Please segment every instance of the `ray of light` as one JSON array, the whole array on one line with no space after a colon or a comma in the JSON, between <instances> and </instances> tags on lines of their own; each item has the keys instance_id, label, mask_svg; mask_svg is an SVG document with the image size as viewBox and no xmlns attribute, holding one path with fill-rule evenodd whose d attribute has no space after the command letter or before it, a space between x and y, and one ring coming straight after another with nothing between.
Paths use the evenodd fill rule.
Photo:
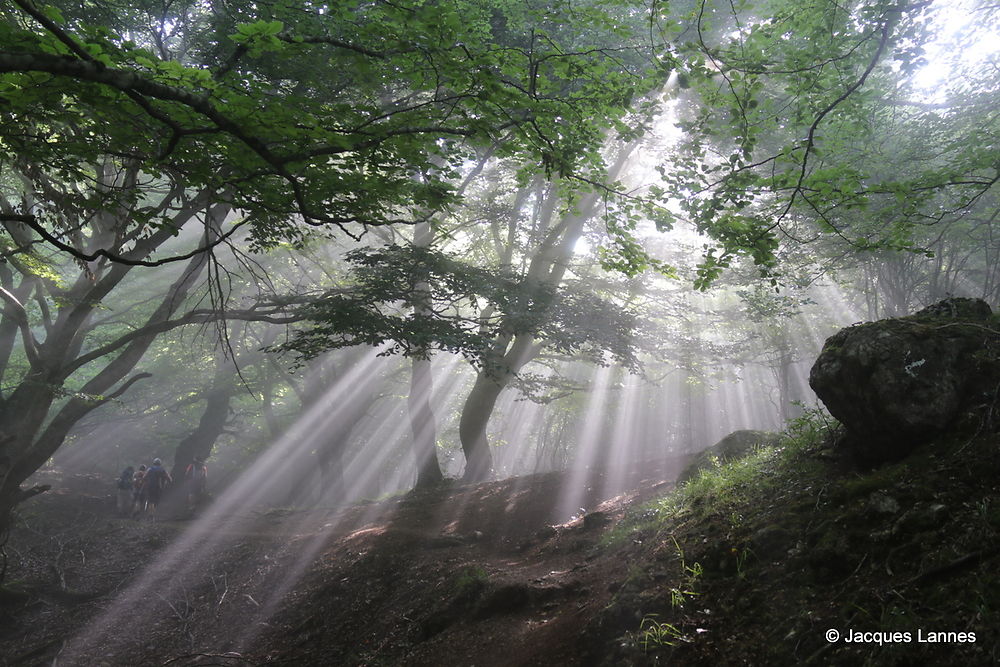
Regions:
<instances>
[{"instance_id":1,"label":"ray of light","mask_svg":"<svg viewBox=\"0 0 1000 667\"><path fill-rule=\"evenodd\" d=\"M173 582L203 580L206 574L206 564L213 562L213 555L222 552L240 539L243 531L253 532L251 527L257 518L248 512L258 500L268 494L272 485L293 468L296 457L308 454L317 435L337 427L339 408L346 404L346 397L365 383L378 381L377 368L385 364L385 359L375 358L374 353L347 371L331 389L324 400L318 401L294 424L280 440L262 454L247 471L223 492L221 496L145 569L109 608L91 622L67 644L65 656L87 655L113 639L109 634L120 634L123 627L133 627L133 632L125 637L141 637L143 624L151 622L149 615L160 613L156 606L148 602L171 590Z\"/></svg>"},{"instance_id":2,"label":"ray of light","mask_svg":"<svg viewBox=\"0 0 1000 667\"><path fill-rule=\"evenodd\" d=\"M567 478L566 484L555 504L558 514L566 519L578 512L586 494L592 467L598 462L605 446L605 410L611 394L611 383L615 370L610 367L600 367L594 372L585 406L583 420L577 432L576 440L577 446Z\"/></svg>"}]
</instances>

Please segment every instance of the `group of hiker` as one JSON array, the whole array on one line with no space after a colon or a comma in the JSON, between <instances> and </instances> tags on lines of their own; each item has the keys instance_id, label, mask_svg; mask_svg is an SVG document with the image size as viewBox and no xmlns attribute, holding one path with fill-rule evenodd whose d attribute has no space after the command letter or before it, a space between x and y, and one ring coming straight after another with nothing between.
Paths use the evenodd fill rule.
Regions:
<instances>
[{"instance_id":1,"label":"group of hiker","mask_svg":"<svg viewBox=\"0 0 1000 667\"><path fill-rule=\"evenodd\" d=\"M155 458L150 466L140 465L138 471L131 466L124 468L117 481L117 511L120 516L137 518L145 516L155 519L156 510L167 488L175 481L163 465L161 458ZM188 509L193 510L205 499L207 487L207 468L203 459L195 457L185 470L183 482L185 489Z\"/></svg>"}]
</instances>

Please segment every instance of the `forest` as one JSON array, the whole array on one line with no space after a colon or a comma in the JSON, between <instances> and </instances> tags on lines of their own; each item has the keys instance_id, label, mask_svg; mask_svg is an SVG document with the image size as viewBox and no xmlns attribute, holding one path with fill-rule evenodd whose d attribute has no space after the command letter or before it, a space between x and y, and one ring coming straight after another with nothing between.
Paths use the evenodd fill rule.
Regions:
<instances>
[{"instance_id":1,"label":"forest","mask_svg":"<svg viewBox=\"0 0 1000 667\"><path fill-rule=\"evenodd\" d=\"M988 664L1000 659L999 490L1000 448L1000 230L1000 4L977 0L9 0L0 13L0 665L317 665L914 664Z\"/></svg>"}]
</instances>

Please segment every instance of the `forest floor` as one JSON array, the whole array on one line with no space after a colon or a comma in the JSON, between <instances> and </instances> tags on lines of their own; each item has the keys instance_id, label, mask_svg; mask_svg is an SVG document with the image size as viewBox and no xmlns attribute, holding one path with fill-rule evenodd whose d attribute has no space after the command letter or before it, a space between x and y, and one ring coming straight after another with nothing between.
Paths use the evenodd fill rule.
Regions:
<instances>
[{"instance_id":1,"label":"forest floor","mask_svg":"<svg viewBox=\"0 0 1000 667\"><path fill-rule=\"evenodd\" d=\"M558 638L572 635L573 620L563 616L565 603L580 608L583 618L612 597L608 584L629 568L625 560L596 558L592 551L609 524L621 517L627 507L664 493L674 472L662 462L617 472L617 484L632 489L607 500L601 494L607 472L588 473L573 504L595 509L560 524L555 502L571 479L570 473L551 473L474 485L446 484L437 488L334 510L261 509L219 519L206 528L191 518L152 521L119 518L114 513L111 479L51 471L40 480L54 487L22 508L7 546L8 574L0 595L0 665L373 664L527 664L535 653L552 665L571 659L574 647ZM200 533L182 555L174 553L188 533Z\"/></svg>"},{"instance_id":2,"label":"forest floor","mask_svg":"<svg viewBox=\"0 0 1000 667\"><path fill-rule=\"evenodd\" d=\"M741 466L725 466L664 500L653 500L671 490L674 470L648 464L627 472L625 483L632 491L603 500L601 474L583 481L579 503L590 511L564 522L552 510L572 475L553 473L475 485L451 485L334 511L247 510L235 516L149 522L114 518L107 479L53 475L54 490L26 504L8 543L7 586L0 590L0 665L418 665L873 664L995 664L1000 658L1000 547L1000 451L993 435L938 443L897 464L866 473L856 471L823 442L762 452ZM828 642L828 630L840 632L841 640Z\"/></svg>"}]
</instances>

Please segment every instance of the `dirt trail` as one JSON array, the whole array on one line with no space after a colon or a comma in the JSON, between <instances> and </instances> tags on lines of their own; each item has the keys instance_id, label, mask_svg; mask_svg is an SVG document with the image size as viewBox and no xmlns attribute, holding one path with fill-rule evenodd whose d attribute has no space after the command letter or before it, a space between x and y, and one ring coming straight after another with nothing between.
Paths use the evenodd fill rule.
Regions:
<instances>
[{"instance_id":1,"label":"dirt trail","mask_svg":"<svg viewBox=\"0 0 1000 667\"><path fill-rule=\"evenodd\" d=\"M612 524L630 503L665 492L667 469L646 465L616 476L632 490L601 501L606 476L593 474L582 488L580 504L591 511L559 524L558 502L573 474L552 474L414 494L397 501L386 516L332 542L324 553L323 562L304 579L268 631L256 640L250 652L284 664L348 664L477 665L582 664L587 647L579 645L579 632L608 603L628 570L627 558L608 556L595 548L606 527Z\"/></svg>"},{"instance_id":2,"label":"dirt trail","mask_svg":"<svg viewBox=\"0 0 1000 667\"><path fill-rule=\"evenodd\" d=\"M4 631L0 631L0 664L119 665L203 664L208 659L224 664L569 664L579 659L578 631L608 600L629 565L620 558L604 559L593 549L603 531L630 501L665 491L672 469L648 465L609 473L552 473L469 486L453 485L338 511L258 511L214 520L139 522L114 518L108 492L111 483L93 478L67 478L29 508L12 536L10 582L17 582L26 597L0 601ZM568 498L588 513L573 518L564 507ZM624 486L633 490L607 500Z\"/></svg>"},{"instance_id":3,"label":"dirt trail","mask_svg":"<svg viewBox=\"0 0 1000 667\"><path fill-rule=\"evenodd\" d=\"M668 490L671 470L651 465L609 475L547 474L470 486L454 485L336 511L258 510L188 521L152 523L113 519L107 485L91 489L63 486L30 502L9 543L11 586L0 595L0 661L4 665L142 666L474 665L833 664L996 664L1000 658L996 543L1000 528L1000 451L994 433L979 439L955 439L864 475L835 454L824 439L800 448L760 453L749 476L741 466L705 478L681 506L655 517L635 503ZM975 633L975 642L872 644L828 641L826 630ZM567 522L565 486L584 491L571 499L589 511ZM612 547L603 540L628 508L630 516ZM613 478L634 489L600 503Z\"/></svg>"}]
</instances>

